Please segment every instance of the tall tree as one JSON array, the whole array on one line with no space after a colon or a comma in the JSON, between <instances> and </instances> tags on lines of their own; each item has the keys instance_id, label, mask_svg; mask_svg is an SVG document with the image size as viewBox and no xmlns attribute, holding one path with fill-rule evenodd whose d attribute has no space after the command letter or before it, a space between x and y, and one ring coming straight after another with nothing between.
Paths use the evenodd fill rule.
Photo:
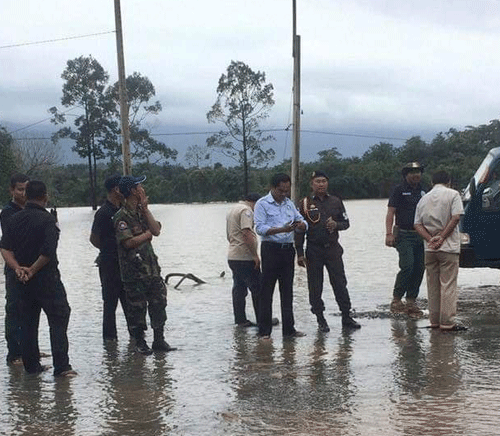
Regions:
<instances>
[{"instance_id":1,"label":"tall tree","mask_svg":"<svg viewBox=\"0 0 500 436\"><path fill-rule=\"evenodd\" d=\"M130 76L126 78L127 97L127 102L129 106L129 123L131 150L131 155L133 159L149 162L154 158L154 163L164 162L170 159L175 160L178 152L170 148L164 143L153 138L149 130L144 127L144 123L147 118L152 115L157 115L162 109L160 101L151 101L156 94L155 87L149 79L136 71ZM119 114L119 85L117 81L113 86L109 87L106 93L113 101L115 105L115 115L118 120ZM113 160L121 155L121 149L117 141L113 144L108 142L107 153Z\"/></svg>"},{"instance_id":2,"label":"tall tree","mask_svg":"<svg viewBox=\"0 0 500 436\"><path fill-rule=\"evenodd\" d=\"M104 92L109 76L97 60L90 56L86 57L83 56L67 61L67 65L61 76L66 81L63 85L61 102L64 107L79 109L80 113L74 120L75 129L65 127L61 129L54 135L53 140L56 141L60 138L71 138L76 142L72 149L82 157L88 159L89 180L92 206L94 210L97 208L96 189L97 160L105 158L103 149L116 133L117 125L111 116L114 109L113 103ZM53 114L52 122L56 124L66 123L67 114L58 111L57 107L53 107L48 110Z\"/></svg>"},{"instance_id":3,"label":"tall tree","mask_svg":"<svg viewBox=\"0 0 500 436\"><path fill-rule=\"evenodd\" d=\"M275 154L273 149L264 150L263 145L266 141L275 139L270 135L266 135L259 127L260 122L268 118L270 109L274 104L272 83L266 84L265 73L259 71L255 72L245 63L233 60L227 69L227 73L220 77L217 89L217 100L207 114L208 123L222 122L228 130L218 132L207 139L207 146L219 149L224 155L234 159L242 165L244 176L244 192L248 194L249 180L249 169L252 164L260 165L272 159Z\"/></svg>"},{"instance_id":4,"label":"tall tree","mask_svg":"<svg viewBox=\"0 0 500 436\"><path fill-rule=\"evenodd\" d=\"M0 200L2 205L8 200L9 196L7 188L10 183L10 178L13 173L18 170L16 164L12 146L13 144L13 138L4 127L0 127L0 186L2 189L0 192Z\"/></svg>"}]
</instances>

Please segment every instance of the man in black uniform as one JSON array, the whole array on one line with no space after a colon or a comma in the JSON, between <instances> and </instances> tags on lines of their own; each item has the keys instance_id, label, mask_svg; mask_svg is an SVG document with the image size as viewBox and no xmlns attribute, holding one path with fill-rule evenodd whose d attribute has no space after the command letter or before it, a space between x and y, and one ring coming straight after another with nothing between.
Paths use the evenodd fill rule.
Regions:
<instances>
[{"instance_id":1,"label":"man in black uniform","mask_svg":"<svg viewBox=\"0 0 500 436\"><path fill-rule=\"evenodd\" d=\"M23 364L27 373L37 373L48 369L40 364L40 358L37 348L38 324L41 308L45 312L49 326L54 369L54 376L71 376L76 375L69 364L67 330L70 312L65 290L60 278L56 253L59 233L55 218L45 209L48 199L46 187L42 181L30 181L26 188L27 203L25 209L17 213L15 219L8 221L1 242L1 251L5 261L16 274L16 291L19 295L22 317L22 330L21 339Z\"/></svg>"},{"instance_id":2,"label":"man in black uniform","mask_svg":"<svg viewBox=\"0 0 500 436\"><path fill-rule=\"evenodd\" d=\"M115 313L119 300L127 322L127 325L130 331L126 301L125 291L121 280L117 245L112 218L119 209L124 196L120 192L118 186L121 179L121 175L114 175L107 178L105 182L105 187L108 193L106 201L95 214L90 237L90 243L100 250L98 261L99 272L102 289L103 307L103 339L113 341L117 339L116 317Z\"/></svg>"},{"instance_id":3,"label":"man in black uniform","mask_svg":"<svg viewBox=\"0 0 500 436\"><path fill-rule=\"evenodd\" d=\"M400 270L396 277L393 292L393 298L390 308L393 313L406 313L412 316L421 316L422 312L416 302L425 269L423 240L414 229L414 222L416 207L425 192L421 185L421 176L424 168L417 162L410 162L402 168L403 183L397 186L389 199L386 220L386 235L385 244L390 247L395 247L399 255L399 264ZM406 294L406 304L401 300ZM395 218L395 226L393 226Z\"/></svg>"},{"instance_id":4,"label":"man in black uniform","mask_svg":"<svg viewBox=\"0 0 500 436\"><path fill-rule=\"evenodd\" d=\"M15 272L5 264L5 280L6 292L5 296L6 300L5 313L5 336L8 350L7 359L7 363L21 364L21 315L19 312L19 305L17 297L14 292L15 286ZM29 178L23 174L15 174L11 177L9 190L11 195L11 201L3 207L0 216L0 221L3 235L5 233L6 223L14 214L20 211L24 208L26 201L25 190Z\"/></svg>"},{"instance_id":5,"label":"man in black uniform","mask_svg":"<svg viewBox=\"0 0 500 436\"><path fill-rule=\"evenodd\" d=\"M343 250L338 241L339 237L338 231L349 229L349 221L343 204L339 197L328 194L328 176L322 171L314 171L311 177L312 196L301 199L299 210L308 223L307 240L307 246L304 258L304 244L305 234L295 233L295 242L298 258L298 266L307 267L307 273L309 293L309 298L312 313L316 315L319 329L323 332L331 331L324 316L325 305L322 299L324 266L326 267L337 303L342 314L342 326L357 329L361 327L350 315L351 303L347 288L347 283L342 258Z\"/></svg>"}]
</instances>

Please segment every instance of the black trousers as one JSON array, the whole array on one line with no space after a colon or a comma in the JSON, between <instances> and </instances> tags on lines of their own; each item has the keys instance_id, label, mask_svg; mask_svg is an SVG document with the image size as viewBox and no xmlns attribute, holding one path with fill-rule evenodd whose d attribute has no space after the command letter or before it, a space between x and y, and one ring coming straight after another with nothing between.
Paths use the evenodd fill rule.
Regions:
<instances>
[{"instance_id":1,"label":"black trousers","mask_svg":"<svg viewBox=\"0 0 500 436\"><path fill-rule=\"evenodd\" d=\"M52 277L35 277L29 281L27 285L21 285L22 328L21 342L22 346L22 356L25 370L32 373L40 371L40 359L38 351L38 326L40 314L42 309L46 314L49 326L52 357L55 375L72 368L69 364L67 330L70 314L70 309L63 284L60 280L58 272Z\"/></svg>"},{"instance_id":2,"label":"black trousers","mask_svg":"<svg viewBox=\"0 0 500 436\"><path fill-rule=\"evenodd\" d=\"M261 245L261 260L262 264L261 287L260 305L259 328L259 335L270 335L272 330L272 300L276 282L278 282L280 295L282 322L282 331L284 336L295 334L293 308L293 287L294 267L295 251L292 244L281 244L263 241Z\"/></svg>"},{"instance_id":3,"label":"black trousers","mask_svg":"<svg viewBox=\"0 0 500 436\"><path fill-rule=\"evenodd\" d=\"M343 249L338 243L326 247L318 245L308 244L306 249L307 269L307 273L309 293L309 299L312 313L317 314L324 313L325 307L322 297L324 277L324 268L326 267L334 294L340 310L344 314L348 314L351 308L351 303L347 288L347 280L345 275L344 266L342 259Z\"/></svg>"},{"instance_id":4,"label":"black trousers","mask_svg":"<svg viewBox=\"0 0 500 436\"><path fill-rule=\"evenodd\" d=\"M7 361L9 362L21 357L21 317L19 299L19 292L16 292L16 279L14 271L10 269L5 269L5 282L6 292L5 296L6 300L5 311L5 337L8 350Z\"/></svg>"},{"instance_id":5,"label":"black trousers","mask_svg":"<svg viewBox=\"0 0 500 436\"><path fill-rule=\"evenodd\" d=\"M261 275L259 270L255 269L255 265L254 261L228 260L229 267L232 271L233 279L232 298L234 319L236 324L242 323L247 321L246 312L246 297L249 289L250 290L256 319L258 324L259 314L259 306L260 284Z\"/></svg>"},{"instance_id":6,"label":"black trousers","mask_svg":"<svg viewBox=\"0 0 500 436\"><path fill-rule=\"evenodd\" d=\"M118 261L101 262L99 268L99 272L102 289L103 309L103 339L117 339L116 315L116 311L119 301L126 319L128 328L130 334L129 320L129 316L127 308L127 303L125 291L121 279Z\"/></svg>"}]
</instances>

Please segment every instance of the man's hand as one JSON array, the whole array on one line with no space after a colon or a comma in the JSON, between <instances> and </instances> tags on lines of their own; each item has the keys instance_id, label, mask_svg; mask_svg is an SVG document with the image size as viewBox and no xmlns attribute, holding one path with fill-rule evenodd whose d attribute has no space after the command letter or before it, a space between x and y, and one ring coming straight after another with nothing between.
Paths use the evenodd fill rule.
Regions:
<instances>
[{"instance_id":1,"label":"man's hand","mask_svg":"<svg viewBox=\"0 0 500 436\"><path fill-rule=\"evenodd\" d=\"M254 269L256 270L260 270L260 266L261 262L259 257L257 256L256 256L253 258L254 262Z\"/></svg>"},{"instance_id":2,"label":"man's hand","mask_svg":"<svg viewBox=\"0 0 500 436\"><path fill-rule=\"evenodd\" d=\"M387 234L385 240L385 245L389 247L394 247L395 245L395 238L393 234Z\"/></svg>"},{"instance_id":3,"label":"man's hand","mask_svg":"<svg viewBox=\"0 0 500 436\"><path fill-rule=\"evenodd\" d=\"M298 265L302 267L306 267L306 258L303 256L298 256L297 261Z\"/></svg>"},{"instance_id":4,"label":"man's hand","mask_svg":"<svg viewBox=\"0 0 500 436\"><path fill-rule=\"evenodd\" d=\"M428 241L428 245L430 249L437 250L441 247L444 242L444 240L441 235L435 235Z\"/></svg>"},{"instance_id":5,"label":"man's hand","mask_svg":"<svg viewBox=\"0 0 500 436\"><path fill-rule=\"evenodd\" d=\"M25 283L33 276L29 277L28 272L28 268L24 267L20 267L15 269L15 272L17 280L23 283Z\"/></svg>"},{"instance_id":6,"label":"man's hand","mask_svg":"<svg viewBox=\"0 0 500 436\"><path fill-rule=\"evenodd\" d=\"M139 195L139 202L141 210L145 211L146 210L147 210L149 204L149 200L147 196L143 187L141 186L140 186L137 191Z\"/></svg>"},{"instance_id":7,"label":"man's hand","mask_svg":"<svg viewBox=\"0 0 500 436\"><path fill-rule=\"evenodd\" d=\"M305 222L301 221L298 221L294 222L295 226L294 229L298 230L305 231L307 227L306 226Z\"/></svg>"},{"instance_id":8,"label":"man's hand","mask_svg":"<svg viewBox=\"0 0 500 436\"><path fill-rule=\"evenodd\" d=\"M326 227L330 234L337 229L337 222L330 217L326 220Z\"/></svg>"}]
</instances>

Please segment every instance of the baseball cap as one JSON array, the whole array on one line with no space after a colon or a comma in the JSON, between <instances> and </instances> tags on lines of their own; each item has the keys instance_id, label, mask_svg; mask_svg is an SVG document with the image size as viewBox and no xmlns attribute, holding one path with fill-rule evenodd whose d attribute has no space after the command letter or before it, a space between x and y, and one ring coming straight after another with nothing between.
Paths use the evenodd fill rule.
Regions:
<instances>
[{"instance_id":1,"label":"baseball cap","mask_svg":"<svg viewBox=\"0 0 500 436\"><path fill-rule=\"evenodd\" d=\"M131 193L131 189L135 187L137 185L145 181L146 180L146 176L140 176L136 177L132 176L123 176L120 180L118 185L119 189L122 194L126 199Z\"/></svg>"}]
</instances>

